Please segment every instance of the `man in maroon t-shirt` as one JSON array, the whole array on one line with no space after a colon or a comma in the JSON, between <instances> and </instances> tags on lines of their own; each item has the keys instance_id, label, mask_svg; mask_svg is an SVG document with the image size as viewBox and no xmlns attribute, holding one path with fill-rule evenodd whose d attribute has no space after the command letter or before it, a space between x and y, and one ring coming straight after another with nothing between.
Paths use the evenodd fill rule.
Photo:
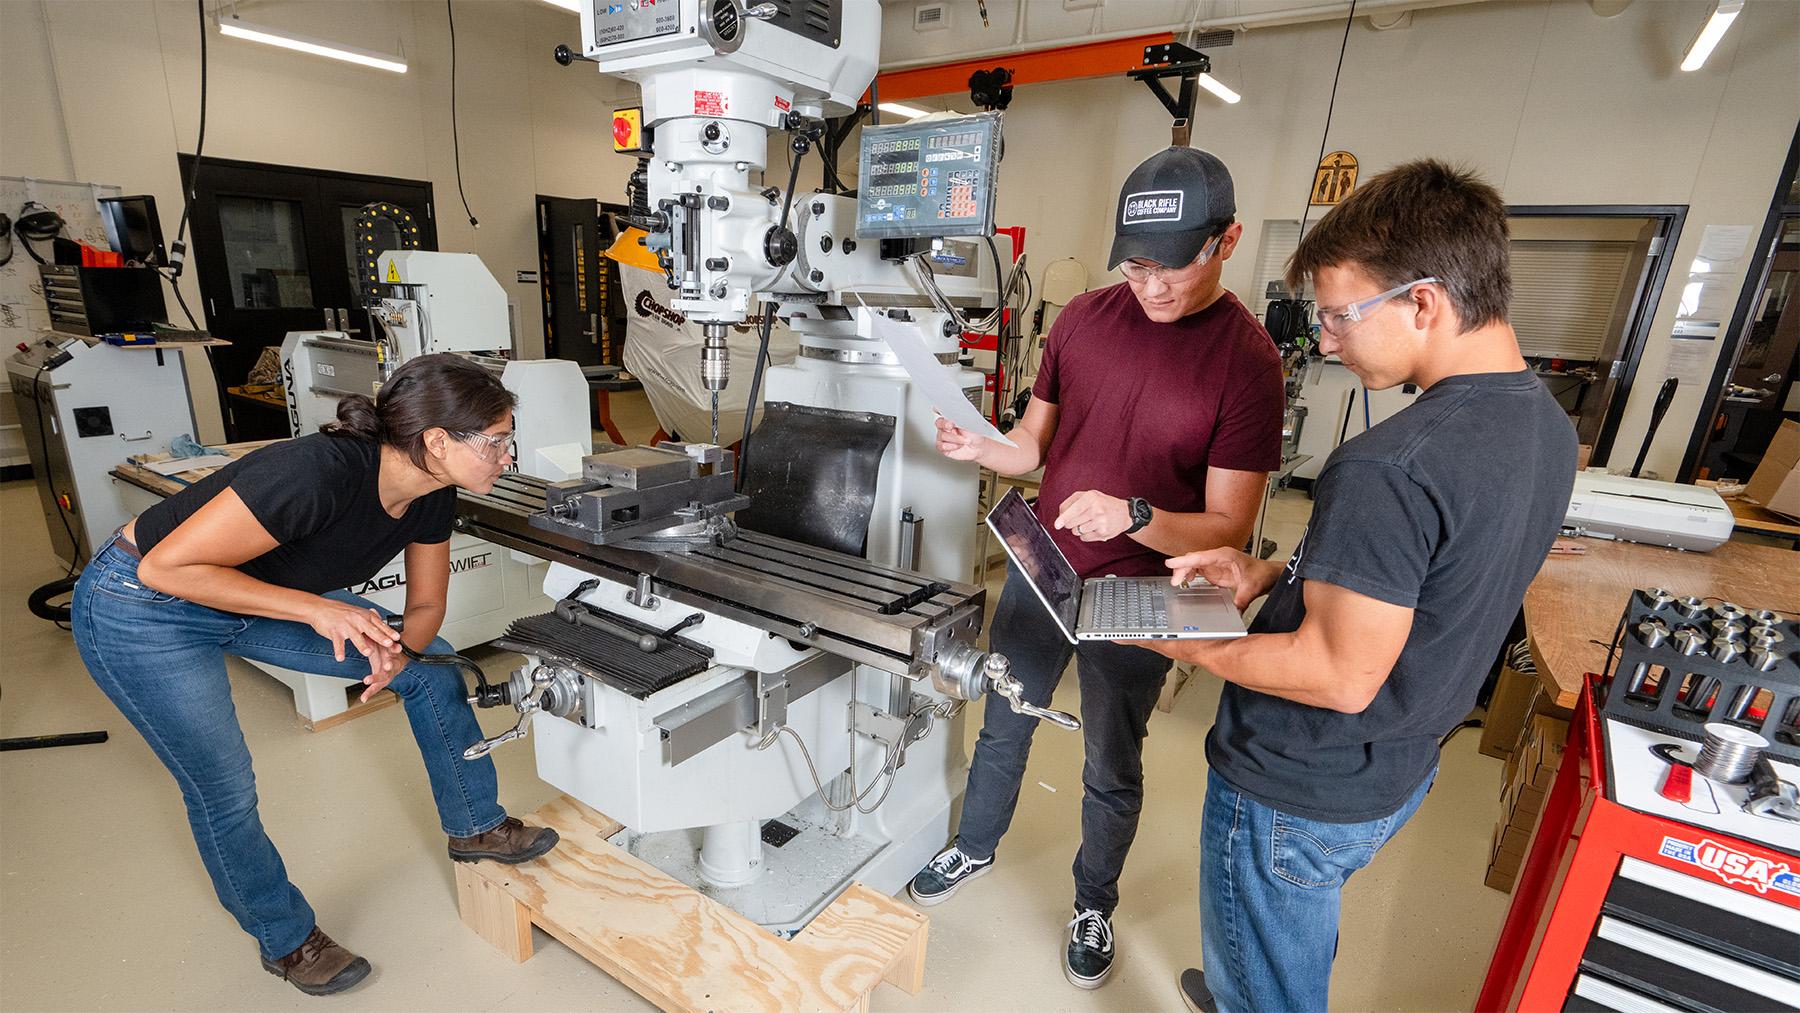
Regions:
<instances>
[{"instance_id":1,"label":"man in maroon t-shirt","mask_svg":"<svg viewBox=\"0 0 1800 1013\"><path fill-rule=\"evenodd\" d=\"M1230 173L1216 156L1192 148L1168 148L1133 170L1121 193L1109 266L1121 269L1125 282L1074 298L1053 325L1026 416L1010 434L1016 448L985 439L938 419L938 450L1009 476L1045 468L1036 512L1081 577L1164 575L1166 558L1205 547L1242 547L1249 537L1268 473L1279 466L1283 390L1279 358L1270 337L1240 302L1220 285L1221 270L1240 238ZM1111 917L1118 900L1117 882L1136 830L1143 792L1141 746L1168 667L1166 659L1130 645L1088 641L1072 647L1016 570L1010 572L992 624L990 646L1008 657L1029 701L1047 706L1072 653L1078 658L1085 751L1082 843L1074 862L1075 904L1063 969L1071 982L1086 989L1103 984L1115 956ZM990 696L972 764L958 837L916 876L908 891L921 904L936 904L993 866L996 846L1011 822L1036 722Z\"/></svg>"}]
</instances>

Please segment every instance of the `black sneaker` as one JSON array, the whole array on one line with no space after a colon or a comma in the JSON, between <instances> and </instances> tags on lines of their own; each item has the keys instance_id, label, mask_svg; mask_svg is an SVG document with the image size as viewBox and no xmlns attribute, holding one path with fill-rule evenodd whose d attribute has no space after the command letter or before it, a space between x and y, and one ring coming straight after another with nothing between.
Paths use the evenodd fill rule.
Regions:
<instances>
[{"instance_id":1,"label":"black sneaker","mask_svg":"<svg viewBox=\"0 0 1800 1013\"><path fill-rule=\"evenodd\" d=\"M1110 972L1115 959L1114 936L1110 916L1093 909L1077 909L1075 917L1068 925L1070 937L1065 954L1064 965L1065 975L1072 984L1084 989L1095 989L1102 985Z\"/></svg>"},{"instance_id":2,"label":"black sneaker","mask_svg":"<svg viewBox=\"0 0 1800 1013\"><path fill-rule=\"evenodd\" d=\"M919 904L929 906L948 900L965 883L983 875L993 867L994 857L978 860L966 854L953 844L937 855L913 879L908 887L908 893Z\"/></svg>"},{"instance_id":3,"label":"black sneaker","mask_svg":"<svg viewBox=\"0 0 1800 1013\"><path fill-rule=\"evenodd\" d=\"M1213 996L1206 984L1202 970L1189 968L1182 972L1178 980L1178 984L1185 1006L1193 1013L1217 1013L1217 1006Z\"/></svg>"}]
</instances>

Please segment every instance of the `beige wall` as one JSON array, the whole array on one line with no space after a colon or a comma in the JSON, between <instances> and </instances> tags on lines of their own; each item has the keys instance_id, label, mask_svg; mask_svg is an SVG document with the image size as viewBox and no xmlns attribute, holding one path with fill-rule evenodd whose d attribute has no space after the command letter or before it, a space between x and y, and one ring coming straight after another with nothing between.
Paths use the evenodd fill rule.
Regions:
<instances>
[{"instance_id":1,"label":"beige wall","mask_svg":"<svg viewBox=\"0 0 1800 1013\"><path fill-rule=\"evenodd\" d=\"M1800 112L1800 3L1752 1L1702 71L1682 74L1675 65L1708 9L1704 0L1638 1L1616 18L1599 18L1580 2L1493 3L1415 12L1410 27L1382 32L1359 20L1351 30L1327 150L1350 149L1368 174L1416 156L1437 156L1472 165L1518 204L1687 204L1688 218L1616 445L1615 457L1634 454L1665 366L1677 294L1706 224L1761 224ZM1039 269L1053 259L1074 256L1102 285L1116 191L1132 166L1168 143L1168 116L1143 85L1121 77L1021 87L1008 111L998 219L1028 226L1027 248ZM1201 93L1192 143L1218 153L1233 168L1246 240L1226 270L1226 284L1248 295L1263 219L1299 217L1316 162L1343 27L1342 21L1241 32L1233 46L1213 51L1216 76L1245 96L1233 107ZM1669 477L1677 468L1705 391L1685 380L1647 464ZM966 95L921 104L968 109Z\"/></svg>"},{"instance_id":2,"label":"beige wall","mask_svg":"<svg viewBox=\"0 0 1800 1013\"><path fill-rule=\"evenodd\" d=\"M465 190L482 227L471 229L457 196L450 127L448 33L442 3L271 0L240 5L245 19L406 56L410 72L396 75L209 34L210 81L206 156L427 180L434 185L440 249L480 254L516 306L525 353L542 354L541 312L537 286L516 283L516 270L537 268L534 195L611 196L620 194L632 163L610 150L610 113L623 82L601 77L589 63L562 68L550 58L557 41L579 41L577 19L540 3L466 1L457 4L459 105ZM179 2L5 2L0 5L0 174L97 181L155 195L171 238L181 209L176 151L192 152L198 124L198 31L194 4ZM221 435L211 380L197 376L192 386L204 435ZM190 306L199 311L197 275L191 269L181 281Z\"/></svg>"}]
</instances>

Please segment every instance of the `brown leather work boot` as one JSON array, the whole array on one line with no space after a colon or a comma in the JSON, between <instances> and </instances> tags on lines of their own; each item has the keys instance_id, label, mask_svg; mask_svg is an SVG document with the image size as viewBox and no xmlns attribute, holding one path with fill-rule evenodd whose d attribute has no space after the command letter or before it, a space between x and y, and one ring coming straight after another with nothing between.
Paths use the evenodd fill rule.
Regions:
<instances>
[{"instance_id":1,"label":"brown leather work boot","mask_svg":"<svg viewBox=\"0 0 1800 1013\"><path fill-rule=\"evenodd\" d=\"M270 973L287 980L303 993L320 996L335 994L349 989L364 980L372 970L368 961L336 943L315 926L300 947L275 962L263 957L262 966Z\"/></svg>"},{"instance_id":2,"label":"brown leather work boot","mask_svg":"<svg viewBox=\"0 0 1800 1013\"><path fill-rule=\"evenodd\" d=\"M448 852L451 859L458 862L471 862L491 860L507 864L518 864L540 856L551 850L559 841L559 836L553 829L529 826L518 819L509 816L493 829L471 837L449 837Z\"/></svg>"}]
</instances>

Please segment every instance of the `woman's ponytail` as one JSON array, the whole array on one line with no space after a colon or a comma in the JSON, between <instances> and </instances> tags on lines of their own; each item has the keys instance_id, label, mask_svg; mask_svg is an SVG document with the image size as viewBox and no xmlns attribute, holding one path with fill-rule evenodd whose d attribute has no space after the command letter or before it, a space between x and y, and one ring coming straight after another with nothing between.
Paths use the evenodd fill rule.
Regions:
<instances>
[{"instance_id":1,"label":"woman's ponytail","mask_svg":"<svg viewBox=\"0 0 1800 1013\"><path fill-rule=\"evenodd\" d=\"M321 427L322 431L332 435L379 441L382 433L382 428L375 401L366 395L355 394L341 398L336 411L336 420Z\"/></svg>"}]
</instances>

